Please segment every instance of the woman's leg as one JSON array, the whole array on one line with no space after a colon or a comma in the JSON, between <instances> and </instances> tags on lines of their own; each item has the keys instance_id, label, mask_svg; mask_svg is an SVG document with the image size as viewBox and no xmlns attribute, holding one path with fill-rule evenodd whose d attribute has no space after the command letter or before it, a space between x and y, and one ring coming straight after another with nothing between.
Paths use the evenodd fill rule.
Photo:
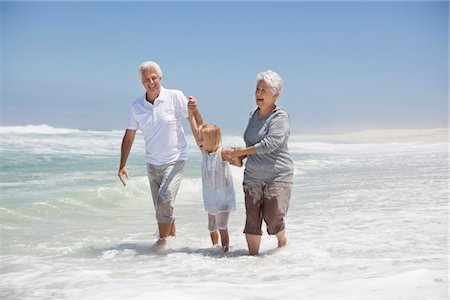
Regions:
<instances>
[{"instance_id":1,"label":"woman's leg","mask_svg":"<svg viewBox=\"0 0 450 300\"><path fill-rule=\"evenodd\" d=\"M266 196L264 200L263 217L267 225L267 230L270 235L276 235L278 242L278 248L284 247L287 243L287 239L285 233L285 226L284 217L286 216L290 202L291 193L292 189L292 183L280 182L271 182L267 187L265 191Z\"/></svg>"},{"instance_id":2,"label":"woman's leg","mask_svg":"<svg viewBox=\"0 0 450 300\"><path fill-rule=\"evenodd\" d=\"M259 253L259 249L261 240L261 236L259 235L245 234L249 251L249 255L258 255Z\"/></svg>"},{"instance_id":3,"label":"woman's leg","mask_svg":"<svg viewBox=\"0 0 450 300\"><path fill-rule=\"evenodd\" d=\"M247 242L249 253L249 255L258 255L261 240L262 212L262 207L261 207L263 196L263 183L260 181L244 181L243 186L245 196L246 218L246 222L244 230Z\"/></svg>"},{"instance_id":4,"label":"woman's leg","mask_svg":"<svg viewBox=\"0 0 450 300\"><path fill-rule=\"evenodd\" d=\"M276 236L278 240L278 246L279 248L284 247L287 243L287 239L285 235L285 229L283 229L283 230L276 234Z\"/></svg>"}]
</instances>

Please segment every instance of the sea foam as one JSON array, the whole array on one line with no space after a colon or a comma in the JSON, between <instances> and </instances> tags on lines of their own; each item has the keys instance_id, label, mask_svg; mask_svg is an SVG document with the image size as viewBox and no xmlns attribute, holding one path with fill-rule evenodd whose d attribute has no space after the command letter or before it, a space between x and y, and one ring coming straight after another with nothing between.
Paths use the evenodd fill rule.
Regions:
<instances>
[{"instance_id":1,"label":"sea foam","mask_svg":"<svg viewBox=\"0 0 450 300\"><path fill-rule=\"evenodd\" d=\"M237 203L229 219L230 252L224 254L219 247L212 247L207 226L207 214L203 208L200 165L201 156L192 136L188 136L189 158L175 204L177 237L168 239L166 247L161 250L151 247L157 238L157 227L144 158L144 145L141 135L137 136L127 166L130 176L125 187L117 177L122 131L98 132L44 128L18 128L5 131L3 126L2 133L0 185L2 189L0 215L2 230L0 297L6 299L300 299L448 299L448 142L425 143L416 141L374 143L314 140L304 140L304 136L292 135L289 147L295 164L294 187L286 220L287 247L278 250L276 238L267 234L264 224L259 257L249 257L243 228L245 224L245 207L242 183L244 168L232 167ZM223 136L224 146L243 146L242 137Z\"/></svg>"}]
</instances>

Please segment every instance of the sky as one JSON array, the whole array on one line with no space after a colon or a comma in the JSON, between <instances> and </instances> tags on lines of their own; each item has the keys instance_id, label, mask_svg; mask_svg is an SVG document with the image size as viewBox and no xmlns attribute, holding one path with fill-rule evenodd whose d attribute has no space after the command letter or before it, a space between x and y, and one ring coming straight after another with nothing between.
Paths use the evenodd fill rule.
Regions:
<instances>
[{"instance_id":1,"label":"sky","mask_svg":"<svg viewBox=\"0 0 450 300\"><path fill-rule=\"evenodd\" d=\"M249 113L255 106L256 73L270 69L280 74L285 84L277 104L285 108L290 116L291 130L307 132L346 132L373 129L404 129L448 127L449 5L447 1L363 1L356 1L218 2L212 1L190 2L122 1L29 2L1 1L1 126L46 124L55 127L95 130L121 130L126 128L130 103L146 92L140 82L138 67L143 61L152 60L160 64L163 72L162 86L197 97L205 122L220 124L224 133L241 133L245 130Z\"/></svg>"}]
</instances>

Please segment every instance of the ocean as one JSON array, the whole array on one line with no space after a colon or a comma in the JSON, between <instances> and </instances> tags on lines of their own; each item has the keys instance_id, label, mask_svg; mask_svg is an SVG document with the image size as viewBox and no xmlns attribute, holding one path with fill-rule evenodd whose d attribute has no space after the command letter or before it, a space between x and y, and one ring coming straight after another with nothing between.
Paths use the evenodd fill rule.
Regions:
<instances>
[{"instance_id":1,"label":"ocean","mask_svg":"<svg viewBox=\"0 0 450 300\"><path fill-rule=\"evenodd\" d=\"M43 126L1 127L1 209L0 299L247 299L252 300L283 299L448 299L448 180L449 170L448 143L391 142L387 143L354 143L309 141L292 134L289 146L295 164L294 187L286 223L287 247L276 249L276 238L268 235L264 225L260 256L248 257L244 233L245 211L241 184L243 168L232 167L237 198L237 210L231 214L229 225L231 251L225 254L218 248L211 247L201 195L200 153L189 135L189 158L176 202L177 238L169 238L166 249L158 252L151 247L157 238L157 227L147 179L142 135L137 135L127 166L130 176L127 186L122 186L117 175L123 131L102 132L55 128ZM223 146L243 146L242 136L223 136Z\"/></svg>"}]
</instances>

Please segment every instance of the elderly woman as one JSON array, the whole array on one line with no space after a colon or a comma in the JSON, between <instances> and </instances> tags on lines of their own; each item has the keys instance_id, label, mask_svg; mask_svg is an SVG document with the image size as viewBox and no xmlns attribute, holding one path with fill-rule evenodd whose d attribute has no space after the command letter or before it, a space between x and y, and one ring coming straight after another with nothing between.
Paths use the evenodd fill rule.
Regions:
<instances>
[{"instance_id":1,"label":"elderly woman","mask_svg":"<svg viewBox=\"0 0 450 300\"><path fill-rule=\"evenodd\" d=\"M263 218L266 224L268 234L277 236L279 248L286 245L285 227L284 218L288 210L293 183L293 163L288 150L288 139L290 134L288 113L281 107L276 105L276 100L280 95L283 85L283 79L273 71L269 70L256 75L257 83L255 94L257 108L251 112L248 124L244 135L244 139L247 148L235 148L230 151L230 157L246 159L243 185L245 196L246 216L245 233L250 255L258 255L262 233L261 228Z\"/></svg>"}]
</instances>

